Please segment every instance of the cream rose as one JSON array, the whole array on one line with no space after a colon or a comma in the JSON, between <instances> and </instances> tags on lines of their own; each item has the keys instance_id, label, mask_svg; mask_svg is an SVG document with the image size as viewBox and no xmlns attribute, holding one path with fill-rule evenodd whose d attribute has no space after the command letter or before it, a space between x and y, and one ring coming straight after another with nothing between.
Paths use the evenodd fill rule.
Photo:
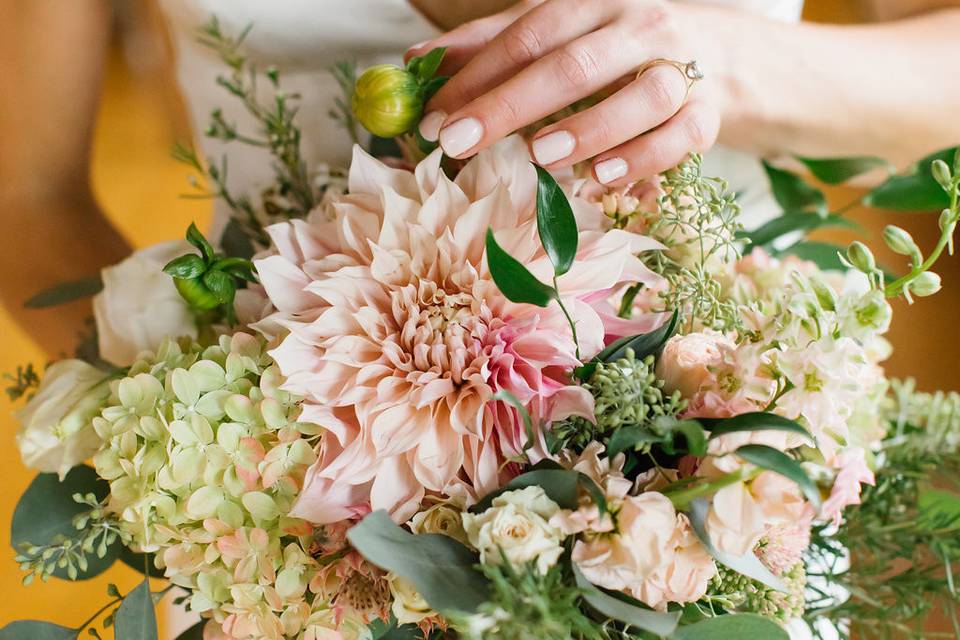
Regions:
<instances>
[{"instance_id":1,"label":"cream rose","mask_svg":"<svg viewBox=\"0 0 960 640\"><path fill-rule=\"evenodd\" d=\"M563 535L558 528L550 524L550 519L560 511L560 507L548 497L540 486L531 486L520 490L508 491L494 499L490 508L480 514L463 513L462 519L469 541L480 553L481 562L487 564L499 564L502 560L501 552L513 566L519 566L535 560L538 571L543 574L556 563L563 551Z\"/></svg>"},{"instance_id":2,"label":"cream rose","mask_svg":"<svg viewBox=\"0 0 960 640\"><path fill-rule=\"evenodd\" d=\"M387 577L389 588L393 598L392 611L399 624L416 624L423 620L437 614L410 582L390 572Z\"/></svg>"},{"instance_id":3,"label":"cream rose","mask_svg":"<svg viewBox=\"0 0 960 640\"><path fill-rule=\"evenodd\" d=\"M101 357L118 366L127 366L133 363L140 352L155 349L163 339L184 336L197 337L197 329L194 317L187 304L178 293L171 277L161 270L170 260L194 250L187 242L178 241L159 244L139 251L117 265L102 270L103 291L96 296L93 303Z\"/></svg>"},{"instance_id":4,"label":"cream rose","mask_svg":"<svg viewBox=\"0 0 960 640\"><path fill-rule=\"evenodd\" d=\"M715 369L723 364L725 354L733 351L736 347L729 338L720 333L712 331L707 331L675 336L666 343L662 354L657 363L656 372L657 377L664 380L664 392L671 393L679 389L684 398L690 399L701 390L716 385Z\"/></svg>"},{"instance_id":5,"label":"cream rose","mask_svg":"<svg viewBox=\"0 0 960 640\"><path fill-rule=\"evenodd\" d=\"M49 367L37 392L24 408L14 415L21 424L16 439L24 464L44 472L57 472L62 479L69 470L94 454L100 446L101 442L92 425L92 418L98 414L110 391L104 372L80 360L62 360Z\"/></svg>"},{"instance_id":6,"label":"cream rose","mask_svg":"<svg viewBox=\"0 0 960 640\"><path fill-rule=\"evenodd\" d=\"M465 544L468 544L468 537L463 525L462 514L464 510L456 501L444 501L436 504L414 515L409 524L411 531L416 534L431 533L442 534L455 539Z\"/></svg>"}]
</instances>

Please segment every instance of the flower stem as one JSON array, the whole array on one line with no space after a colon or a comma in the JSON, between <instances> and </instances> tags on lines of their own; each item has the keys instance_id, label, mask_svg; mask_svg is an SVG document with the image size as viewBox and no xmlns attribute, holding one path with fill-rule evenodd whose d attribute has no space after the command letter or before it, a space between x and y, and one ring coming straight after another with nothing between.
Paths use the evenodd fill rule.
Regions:
<instances>
[{"instance_id":1,"label":"flower stem","mask_svg":"<svg viewBox=\"0 0 960 640\"><path fill-rule=\"evenodd\" d=\"M581 360L579 342L576 327L571 315L566 308L562 300L558 285L557 276L554 274L553 284L556 295L556 300L567 321L570 326L575 347L576 356L577 360Z\"/></svg>"},{"instance_id":2,"label":"flower stem","mask_svg":"<svg viewBox=\"0 0 960 640\"><path fill-rule=\"evenodd\" d=\"M685 510L693 500L711 495L723 488L737 483L751 480L759 475L763 471L758 468L748 468L744 467L713 480L692 486L688 486L672 490L668 487L662 493L671 500L677 510Z\"/></svg>"}]
</instances>

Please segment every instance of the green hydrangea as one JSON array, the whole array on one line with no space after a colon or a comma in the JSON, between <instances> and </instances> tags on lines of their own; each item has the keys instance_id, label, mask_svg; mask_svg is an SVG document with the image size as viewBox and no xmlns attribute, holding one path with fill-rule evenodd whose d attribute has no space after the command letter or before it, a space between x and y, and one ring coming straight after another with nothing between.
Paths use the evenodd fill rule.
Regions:
<instances>
[{"instance_id":1,"label":"green hydrangea","mask_svg":"<svg viewBox=\"0 0 960 640\"><path fill-rule=\"evenodd\" d=\"M664 383L655 376L655 356L649 355L642 359L637 359L633 350L627 349L624 357L613 362L599 363L591 376L582 386L594 396L596 425L580 417L570 418L554 425L551 433L553 437L551 449L556 452L565 448L581 448L593 440L598 440L610 435L621 427L648 424L660 416L674 417L685 409L685 402L678 392L667 396L662 389Z\"/></svg>"},{"instance_id":2,"label":"green hydrangea","mask_svg":"<svg viewBox=\"0 0 960 640\"><path fill-rule=\"evenodd\" d=\"M718 572L711 582L708 593L719 601L727 601L733 611L755 613L785 624L790 620L802 616L805 608L804 592L806 584L804 564L800 562L780 576L788 591L785 593L769 587L722 565L718 565Z\"/></svg>"}]
</instances>

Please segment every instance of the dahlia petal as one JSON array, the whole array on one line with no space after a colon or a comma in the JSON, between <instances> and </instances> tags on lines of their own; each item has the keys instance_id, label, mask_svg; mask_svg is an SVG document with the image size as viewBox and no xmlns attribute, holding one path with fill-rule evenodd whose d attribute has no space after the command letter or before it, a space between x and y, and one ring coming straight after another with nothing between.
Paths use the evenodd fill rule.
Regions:
<instances>
[{"instance_id":1,"label":"dahlia petal","mask_svg":"<svg viewBox=\"0 0 960 640\"><path fill-rule=\"evenodd\" d=\"M352 194L380 194L383 187L388 186L406 198L417 198L419 190L415 177L410 172L391 168L376 159L365 151L358 145L354 145L348 181L348 192Z\"/></svg>"},{"instance_id":2,"label":"dahlia petal","mask_svg":"<svg viewBox=\"0 0 960 640\"><path fill-rule=\"evenodd\" d=\"M370 491L370 506L372 510L384 509L388 511L395 522L402 523L408 521L417 511L425 493L423 486L418 482L404 456L397 455L382 460Z\"/></svg>"},{"instance_id":3,"label":"dahlia petal","mask_svg":"<svg viewBox=\"0 0 960 640\"><path fill-rule=\"evenodd\" d=\"M316 298L305 290L310 281L301 269L284 257L277 255L273 255L254 261L260 281L272 303L277 309L286 313L298 313L316 305Z\"/></svg>"}]
</instances>

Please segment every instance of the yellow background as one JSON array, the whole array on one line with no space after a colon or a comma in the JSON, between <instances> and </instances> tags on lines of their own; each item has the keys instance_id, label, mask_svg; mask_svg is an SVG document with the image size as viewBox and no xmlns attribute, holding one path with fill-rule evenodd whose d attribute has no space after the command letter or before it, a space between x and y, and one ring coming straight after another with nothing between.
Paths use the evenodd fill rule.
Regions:
<instances>
[{"instance_id":1,"label":"yellow background","mask_svg":"<svg viewBox=\"0 0 960 640\"><path fill-rule=\"evenodd\" d=\"M181 236L190 220L202 225L209 218L209 203L181 199L177 195L187 191L187 171L169 158L169 150L174 141L188 134L170 79L169 68L155 66L131 70L120 47L116 47L110 60L95 142L93 178L99 201L126 237L137 247ZM4 446L0 448L0 466L4 471L0 504L0 594L0 627L13 619L45 619L68 625L78 624L106 601L106 583L115 581L123 593L135 586L139 578L133 571L119 566L97 579L76 585L55 581L23 588L9 543L9 525L15 504L34 474L22 466L12 437L17 426L9 416L12 407L4 395L0 400L0 432L4 433ZM960 351L955 335L957 302L960 295L960 260L942 271L946 289L935 298L922 300L912 307L896 302L892 340L898 349L888 368L892 375L915 375L923 388L957 389L957 361ZM12 371L19 364L31 362L41 366L46 358L25 332L0 309L0 334L2 341L0 372ZM936 225L933 217L913 214L894 215L860 211L853 215L872 231L871 245L880 245L877 230L890 221L908 228L924 247L935 243ZM842 21L854 19L852 4L822 0L809 2L809 18ZM847 190L831 191L832 202L845 203L857 194ZM887 254L880 259L897 268L902 264Z\"/></svg>"}]
</instances>

